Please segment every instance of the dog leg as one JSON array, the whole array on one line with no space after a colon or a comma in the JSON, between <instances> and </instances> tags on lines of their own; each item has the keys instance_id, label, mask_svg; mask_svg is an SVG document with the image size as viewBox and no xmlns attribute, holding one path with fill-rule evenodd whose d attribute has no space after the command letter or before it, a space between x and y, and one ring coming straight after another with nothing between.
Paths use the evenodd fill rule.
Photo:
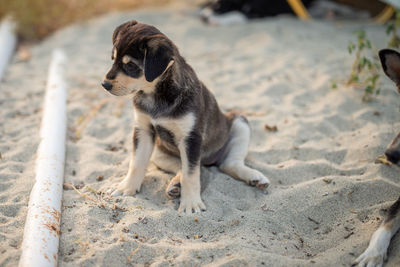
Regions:
<instances>
[{"instance_id":1,"label":"dog leg","mask_svg":"<svg viewBox=\"0 0 400 267\"><path fill-rule=\"evenodd\" d=\"M181 162L179 158L175 156L168 154L163 151L156 145L151 157L151 162L155 164L158 168L166 172L176 174L181 170Z\"/></svg>"},{"instance_id":2,"label":"dog leg","mask_svg":"<svg viewBox=\"0 0 400 267\"><path fill-rule=\"evenodd\" d=\"M179 198L181 189L180 183L181 175L180 171L181 169L181 162L179 158L168 154L164 152L157 146L156 146L151 158L151 161L160 169L166 172L177 174L171 180L168 185L166 191L167 196L174 198Z\"/></svg>"},{"instance_id":3,"label":"dog leg","mask_svg":"<svg viewBox=\"0 0 400 267\"><path fill-rule=\"evenodd\" d=\"M181 193L181 180L182 174L183 173L179 172L171 180L168 185L166 189L166 194L171 198L176 198L180 197Z\"/></svg>"},{"instance_id":4,"label":"dog leg","mask_svg":"<svg viewBox=\"0 0 400 267\"><path fill-rule=\"evenodd\" d=\"M205 205L201 199L200 192L201 189L200 184L200 158L201 140L201 136L193 131L187 137L180 141L178 146L180 153L182 165L181 186L181 192L180 205L178 211L188 214L192 213L192 209L195 212L199 212L206 209Z\"/></svg>"},{"instance_id":5,"label":"dog leg","mask_svg":"<svg viewBox=\"0 0 400 267\"><path fill-rule=\"evenodd\" d=\"M219 165L219 169L223 172L235 178L236 179L244 181L250 185L255 186L262 189L267 188L270 183L269 179L257 170L248 167L244 164L244 160L247 154L250 140L250 128L245 118L241 117L236 117L233 122L231 132L231 138L228 145L228 153L221 164Z\"/></svg>"},{"instance_id":6,"label":"dog leg","mask_svg":"<svg viewBox=\"0 0 400 267\"><path fill-rule=\"evenodd\" d=\"M133 150L129 166L129 171L125 178L121 181L117 187L112 193L113 196L126 195L134 195L140 191L141 186L149 161L153 149L154 143L154 134L151 129L139 127L134 129L133 146Z\"/></svg>"},{"instance_id":7,"label":"dog leg","mask_svg":"<svg viewBox=\"0 0 400 267\"><path fill-rule=\"evenodd\" d=\"M391 238L393 237L400 227L400 197L390 208L387 216L383 222L380 226L374 233L371 238L368 248L356 259L355 263L362 267L367 266L382 266L384 261L387 256L387 250L389 246Z\"/></svg>"}]
</instances>

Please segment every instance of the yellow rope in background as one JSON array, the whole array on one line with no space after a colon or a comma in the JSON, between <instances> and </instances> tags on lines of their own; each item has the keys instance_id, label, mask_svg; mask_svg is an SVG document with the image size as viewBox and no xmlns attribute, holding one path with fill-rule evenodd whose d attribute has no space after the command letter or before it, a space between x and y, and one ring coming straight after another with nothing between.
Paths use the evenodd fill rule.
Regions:
<instances>
[{"instance_id":1,"label":"yellow rope in background","mask_svg":"<svg viewBox=\"0 0 400 267\"><path fill-rule=\"evenodd\" d=\"M304 20L309 20L312 18L311 17L304 6L301 0L287 0L288 3L296 15L300 18ZM377 23L383 24L391 18L395 11L395 9L390 5L386 5L384 9L381 12L381 13L376 16L373 20Z\"/></svg>"},{"instance_id":2,"label":"yellow rope in background","mask_svg":"<svg viewBox=\"0 0 400 267\"><path fill-rule=\"evenodd\" d=\"M392 16L394 14L395 10L392 6L388 5L387 4L381 13L377 15L374 19L375 22L378 23L382 24L389 20Z\"/></svg>"},{"instance_id":3,"label":"yellow rope in background","mask_svg":"<svg viewBox=\"0 0 400 267\"><path fill-rule=\"evenodd\" d=\"M306 9L301 1L302 0L287 0L288 4L290 5L292 9L298 17L304 20L310 20L311 18L311 17L308 13Z\"/></svg>"}]
</instances>

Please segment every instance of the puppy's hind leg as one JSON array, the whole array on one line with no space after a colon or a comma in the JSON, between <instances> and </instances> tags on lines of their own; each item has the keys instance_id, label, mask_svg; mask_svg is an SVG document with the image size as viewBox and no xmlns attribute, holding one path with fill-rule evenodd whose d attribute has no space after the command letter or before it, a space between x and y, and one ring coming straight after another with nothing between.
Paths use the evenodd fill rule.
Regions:
<instances>
[{"instance_id":1,"label":"puppy's hind leg","mask_svg":"<svg viewBox=\"0 0 400 267\"><path fill-rule=\"evenodd\" d=\"M390 208L387 216L383 222L380 226L374 233L371 238L368 248L356 259L354 265L358 264L360 266L382 266L384 261L387 256L387 250L389 246L391 239L400 228L400 197Z\"/></svg>"},{"instance_id":2,"label":"puppy's hind leg","mask_svg":"<svg viewBox=\"0 0 400 267\"><path fill-rule=\"evenodd\" d=\"M181 178L182 174L183 173L179 172L170 180L169 184L166 189L166 194L171 198L176 198L180 197L181 193Z\"/></svg>"},{"instance_id":3,"label":"puppy's hind leg","mask_svg":"<svg viewBox=\"0 0 400 267\"><path fill-rule=\"evenodd\" d=\"M178 198L180 195L181 187L180 182L181 172L180 174L181 166L181 162L179 158L168 154L164 152L157 145L152 156L151 161L160 169L170 173L177 174L171 180L168 185L166 189L166 193L169 197L174 198Z\"/></svg>"},{"instance_id":4,"label":"puppy's hind leg","mask_svg":"<svg viewBox=\"0 0 400 267\"><path fill-rule=\"evenodd\" d=\"M255 186L262 189L267 188L270 182L262 173L245 165L244 161L247 154L250 140L250 128L246 119L241 116L239 116L234 119L231 130L231 138L228 144L228 151L226 156L223 160L219 167L220 170L236 179L244 181L250 185Z\"/></svg>"},{"instance_id":5,"label":"puppy's hind leg","mask_svg":"<svg viewBox=\"0 0 400 267\"><path fill-rule=\"evenodd\" d=\"M175 156L169 154L165 152L156 145L153 153L151 157L151 162L155 164L158 168L166 172L175 174L179 172L181 168L181 162L179 158Z\"/></svg>"}]
</instances>

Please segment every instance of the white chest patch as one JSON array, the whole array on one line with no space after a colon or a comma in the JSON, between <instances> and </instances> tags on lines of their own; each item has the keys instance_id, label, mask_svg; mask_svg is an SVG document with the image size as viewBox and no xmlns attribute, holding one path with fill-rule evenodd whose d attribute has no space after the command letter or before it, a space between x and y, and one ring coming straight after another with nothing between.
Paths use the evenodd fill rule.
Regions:
<instances>
[{"instance_id":1,"label":"white chest patch","mask_svg":"<svg viewBox=\"0 0 400 267\"><path fill-rule=\"evenodd\" d=\"M155 126L160 126L172 132L173 133L175 138L178 143L185 137L189 135L192 130L195 123L195 117L192 112L187 114L179 118L163 118L151 119L151 123Z\"/></svg>"}]
</instances>

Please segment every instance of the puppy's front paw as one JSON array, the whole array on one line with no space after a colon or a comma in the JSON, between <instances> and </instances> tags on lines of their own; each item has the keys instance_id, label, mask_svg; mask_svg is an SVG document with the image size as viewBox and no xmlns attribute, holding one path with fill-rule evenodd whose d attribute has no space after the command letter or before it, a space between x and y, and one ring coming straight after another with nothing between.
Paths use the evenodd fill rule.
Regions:
<instances>
[{"instance_id":1,"label":"puppy's front paw","mask_svg":"<svg viewBox=\"0 0 400 267\"><path fill-rule=\"evenodd\" d=\"M178 211L180 213L182 213L191 214L193 210L195 213L199 213L200 211L204 211L207 209L202 201L200 196L196 197L190 196L185 197L181 196L180 205Z\"/></svg>"},{"instance_id":2,"label":"puppy's front paw","mask_svg":"<svg viewBox=\"0 0 400 267\"><path fill-rule=\"evenodd\" d=\"M386 229L383 225L376 230L372 236L369 244L367 249L356 259L355 263L362 267L366 266L370 267L381 266L383 265L384 260L386 260L388 246L389 246L392 235L391 230Z\"/></svg>"},{"instance_id":3,"label":"puppy's front paw","mask_svg":"<svg viewBox=\"0 0 400 267\"><path fill-rule=\"evenodd\" d=\"M380 251L375 247L368 247L364 252L364 253L359 256L354 263L353 266L357 265L361 267L367 266L370 267L380 267L384 264L383 263L386 258L386 252L382 251Z\"/></svg>"},{"instance_id":4,"label":"puppy's front paw","mask_svg":"<svg viewBox=\"0 0 400 267\"><path fill-rule=\"evenodd\" d=\"M120 195L127 196L132 196L139 192L140 191L141 183L138 182L133 179L125 178L124 180L120 182L116 188L117 189L112 188L109 190L107 191L113 196L122 196Z\"/></svg>"},{"instance_id":5,"label":"puppy's front paw","mask_svg":"<svg viewBox=\"0 0 400 267\"><path fill-rule=\"evenodd\" d=\"M252 172L251 176L249 180L249 185L254 186L255 186L261 189L265 189L269 186L270 182L268 178L264 176L261 172L258 171L253 169Z\"/></svg>"}]
</instances>

